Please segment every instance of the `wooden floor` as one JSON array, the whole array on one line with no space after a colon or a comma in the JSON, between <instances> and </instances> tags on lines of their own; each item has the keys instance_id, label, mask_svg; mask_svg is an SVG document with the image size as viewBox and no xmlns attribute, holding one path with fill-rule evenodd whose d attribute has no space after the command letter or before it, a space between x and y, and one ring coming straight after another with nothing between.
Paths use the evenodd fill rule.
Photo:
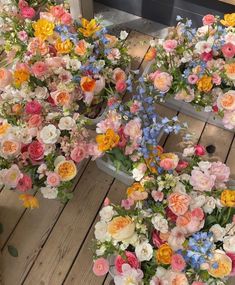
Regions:
<instances>
[{"instance_id":1,"label":"wooden floor","mask_svg":"<svg viewBox=\"0 0 235 285\"><path fill-rule=\"evenodd\" d=\"M16 194L10 191L0 192L0 221L3 225L3 231L0 235L2 277L0 279L0 284L11 285L58 285L62 284L69 285L94 285L109 284L111 277L97 278L92 274L92 255L91 251L94 225L98 218L98 212L101 207L106 196L110 198L112 202L118 203L124 195L126 187L121 183L97 169L95 163L87 161L80 171L74 187L74 198L64 206L57 201L43 199L40 193L36 193L41 207L37 210L24 210L21 205ZM231 168L233 178L235 178L235 148L234 133L226 131L179 113L180 120L188 122L190 130L195 133L200 143L206 145L213 143L216 147L215 156L228 164ZM129 50L131 55L136 57L132 67L144 69L145 63L143 59L149 47L148 42L152 37L132 31L128 38ZM171 151L179 151L180 136L165 136L161 142L165 149ZM176 114L176 112L165 107L157 106L159 113L163 116ZM12 257L7 250L10 245L18 249L19 257Z\"/></svg>"}]
</instances>

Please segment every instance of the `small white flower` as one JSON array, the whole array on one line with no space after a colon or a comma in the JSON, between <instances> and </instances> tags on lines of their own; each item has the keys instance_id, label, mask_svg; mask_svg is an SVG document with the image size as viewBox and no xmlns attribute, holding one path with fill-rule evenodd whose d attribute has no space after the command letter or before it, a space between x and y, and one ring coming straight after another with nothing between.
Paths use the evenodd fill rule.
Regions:
<instances>
[{"instance_id":1,"label":"small white flower","mask_svg":"<svg viewBox=\"0 0 235 285\"><path fill-rule=\"evenodd\" d=\"M41 190L41 192L44 198L51 199L56 199L58 194L58 192L57 188L53 187L42 187Z\"/></svg>"},{"instance_id":2,"label":"small white flower","mask_svg":"<svg viewBox=\"0 0 235 285\"><path fill-rule=\"evenodd\" d=\"M101 221L105 221L106 222L110 221L115 214L116 213L113 208L112 206L106 206L104 207L103 207L99 213L100 217L101 217Z\"/></svg>"},{"instance_id":3,"label":"small white flower","mask_svg":"<svg viewBox=\"0 0 235 285\"><path fill-rule=\"evenodd\" d=\"M151 47L155 47L157 45L157 41L155 40L150 40L150 45Z\"/></svg>"},{"instance_id":4,"label":"small white flower","mask_svg":"<svg viewBox=\"0 0 235 285\"><path fill-rule=\"evenodd\" d=\"M203 209L205 212L206 213L211 214L215 208L216 204L216 200L212 197L207 197L206 199L206 203L204 204Z\"/></svg>"},{"instance_id":5,"label":"small white flower","mask_svg":"<svg viewBox=\"0 0 235 285\"><path fill-rule=\"evenodd\" d=\"M213 108L212 110L212 106L206 106L204 109L204 111L208 113L211 112L212 112Z\"/></svg>"},{"instance_id":6,"label":"small white flower","mask_svg":"<svg viewBox=\"0 0 235 285\"><path fill-rule=\"evenodd\" d=\"M206 202L206 197L203 195L196 196L199 194L194 193L196 194L194 198L191 194L191 198L192 198L190 202L190 209L193 210L196 208L201 208Z\"/></svg>"},{"instance_id":7,"label":"small white flower","mask_svg":"<svg viewBox=\"0 0 235 285\"><path fill-rule=\"evenodd\" d=\"M194 147L188 147L190 148L185 148L183 151L183 157L189 157L193 155L194 155L195 151Z\"/></svg>"},{"instance_id":8,"label":"small white flower","mask_svg":"<svg viewBox=\"0 0 235 285\"><path fill-rule=\"evenodd\" d=\"M101 247L96 250L97 257L98 256L102 256L105 252L106 248L103 244Z\"/></svg>"},{"instance_id":9,"label":"small white flower","mask_svg":"<svg viewBox=\"0 0 235 285\"><path fill-rule=\"evenodd\" d=\"M111 236L108 234L107 229L107 224L105 222L101 221L99 221L95 226L95 230L94 235L95 233L95 238L100 241L103 242L107 241L111 239Z\"/></svg>"},{"instance_id":10,"label":"small white flower","mask_svg":"<svg viewBox=\"0 0 235 285\"><path fill-rule=\"evenodd\" d=\"M120 40L125 40L127 38L128 34L126 31L121 31L120 34Z\"/></svg>"},{"instance_id":11,"label":"small white flower","mask_svg":"<svg viewBox=\"0 0 235 285\"><path fill-rule=\"evenodd\" d=\"M166 219L161 215L159 214L155 215L151 220L152 224L153 224L154 228L162 233L167 233L168 231L168 223Z\"/></svg>"},{"instance_id":12,"label":"small white flower","mask_svg":"<svg viewBox=\"0 0 235 285\"><path fill-rule=\"evenodd\" d=\"M145 163L142 163L138 164L138 166L132 170L132 173L134 180L139 181L143 178L145 173L147 169L147 167Z\"/></svg>"},{"instance_id":13,"label":"small white flower","mask_svg":"<svg viewBox=\"0 0 235 285\"><path fill-rule=\"evenodd\" d=\"M48 98L49 94L47 89L46 87L42 87L38 86L38 88L37 86L34 92L36 98L40 100Z\"/></svg>"},{"instance_id":14,"label":"small white flower","mask_svg":"<svg viewBox=\"0 0 235 285\"><path fill-rule=\"evenodd\" d=\"M231 236L226 236L224 239L223 243L223 247L225 251L231 253L235 253L235 235Z\"/></svg>"},{"instance_id":15,"label":"small white flower","mask_svg":"<svg viewBox=\"0 0 235 285\"><path fill-rule=\"evenodd\" d=\"M60 130L71 130L75 127L76 123L74 119L70 117L62 117L59 122L58 126Z\"/></svg>"},{"instance_id":16,"label":"small white flower","mask_svg":"<svg viewBox=\"0 0 235 285\"><path fill-rule=\"evenodd\" d=\"M212 232L214 237L215 242L219 241L223 241L223 238L225 233L225 229L220 226L219 224L217 224L213 225L210 229L210 232Z\"/></svg>"},{"instance_id":17,"label":"small white flower","mask_svg":"<svg viewBox=\"0 0 235 285\"><path fill-rule=\"evenodd\" d=\"M81 62L79 60L75 59L71 59L70 61L70 65L73 71L76 71L80 69L81 67Z\"/></svg>"},{"instance_id":18,"label":"small white flower","mask_svg":"<svg viewBox=\"0 0 235 285\"><path fill-rule=\"evenodd\" d=\"M198 163L198 165L199 169L203 171L204 172L208 171L210 169L211 165L212 164L208 161L202 161Z\"/></svg>"},{"instance_id":19,"label":"small white flower","mask_svg":"<svg viewBox=\"0 0 235 285\"><path fill-rule=\"evenodd\" d=\"M186 193L186 189L183 183L179 182L178 181L176 185L173 189L173 192L184 193Z\"/></svg>"},{"instance_id":20,"label":"small white flower","mask_svg":"<svg viewBox=\"0 0 235 285\"><path fill-rule=\"evenodd\" d=\"M137 244L136 249L135 247L135 252L137 257L140 262L144 261L148 261L152 258L153 254L153 249L151 245L147 242L142 242L144 243Z\"/></svg>"},{"instance_id":21,"label":"small white flower","mask_svg":"<svg viewBox=\"0 0 235 285\"><path fill-rule=\"evenodd\" d=\"M50 124L49 125L44 127L40 132L39 134L39 138L41 139L44 144L55 144L58 140L60 136L60 130L57 129L54 125Z\"/></svg>"},{"instance_id":22,"label":"small white flower","mask_svg":"<svg viewBox=\"0 0 235 285\"><path fill-rule=\"evenodd\" d=\"M180 176L180 180L183 181L187 181L187 183L190 179L190 175L189 175L185 173L181 175Z\"/></svg>"}]
</instances>

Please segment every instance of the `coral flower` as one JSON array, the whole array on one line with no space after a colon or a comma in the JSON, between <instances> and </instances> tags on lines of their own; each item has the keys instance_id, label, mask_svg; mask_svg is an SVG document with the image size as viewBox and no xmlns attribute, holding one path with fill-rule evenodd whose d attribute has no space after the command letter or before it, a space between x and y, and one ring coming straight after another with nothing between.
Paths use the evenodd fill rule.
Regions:
<instances>
[{"instance_id":1,"label":"coral flower","mask_svg":"<svg viewBox=\"0 0 235 285\"><path fill-rule=\"evenodd\" d=\"M93 19L91 21L85 20L87 19L82 18L81 22L82 26L82 28L79 28L79 32L80 32L84 35L82 36L89 37L91 36L95 33L100 30L100 26L99 25L96 21L97 20Z\"/></svg>"},{"instance_id":2,"label":"coral flower","mask_svg":"<svg viewBox=\"0 0 235 285\"><path fill-rule=\"evenodd\" d=\"M235 80L235 62L232 62L224 65L225 73L229 79L234 80Z\"/></svg>"},{"instance_id":3,"label":"coral flower","mask_svg":"<svg viewBox=\"0 0 235 285\"><path fill-rule=\"evenodd\" d=\"M105 134L97 135L96 137L96 141L98 145L98 148L99 150L104 152L113 149L119 142L120 138L112 129L108 129Z\"/></svg>"},{"instance_id":4,"label":"coral flower","mask_svg":"<svg viewBox=\"0 0 235 285\"><path fill-rule=\"evenodd\" d=\"M190 198L187 194L177 193L172 193L168 198L168 206L173 213L179 216L180 215L182 215L186 213L188 209L190 202Z\"/></svg>"},{"instance_id":5,"label":"coral flower","mask_svg":"<svg viewBox=\"0 0 235 285\"><path fill-rule=\"evenodd\" d=\"M39 203L36 197L33 196L29 194L21 194L19 197L19 199L23 201L23 205L25 208L29 208L33 209L35 208L39 208Z\"/></svg>"},{"instance_id":6,"label":"coral flower","mask_svg":"<svg viewBox=\"0 0 235 285\"><path fill-rule=\"evenodd\" d=\"M84 92L93 92L95 88L96 82L95 80L87 76L81 78L81 84L80 82L81 87Z\"/></svg>"},{"instance_id":7,"label":"coral flower","mask_svg":"<svg viewBox=\"0 0 235 285\"><path fill-rule=\"evenodd\" d=\"M49 37L53 35L54 31L54 27L55 27L54 23L51 22L47 20L42 18L43 19L40 19L36 22L32 24L33 27L35 31L34 36L38 38L39 38L44 41L45 40L49 38Z\"/></svg>"},{"instance_id":8,"label":"coral flower","mask_svg":"<svg viewBox=\"0 0 235 285\"><path fill-rule=\"evenodd\" d=\"M157 48L151 47L148 51L145 56L145 60L148 61L150 61L154 59L155 58L157 53L156 49Z\"/></svg>"},{"instance_id":9,"label":"coral flower","mask_svg":"<svg viewBox=\"0 0 235 285\"><path fill-rule=\"evenodd\" d=\"M84 56L85 55L87 51L88 43L84 40L80 40L77 44L75 48L75 53L80 56Z\"/></svg>"}]
</instances>

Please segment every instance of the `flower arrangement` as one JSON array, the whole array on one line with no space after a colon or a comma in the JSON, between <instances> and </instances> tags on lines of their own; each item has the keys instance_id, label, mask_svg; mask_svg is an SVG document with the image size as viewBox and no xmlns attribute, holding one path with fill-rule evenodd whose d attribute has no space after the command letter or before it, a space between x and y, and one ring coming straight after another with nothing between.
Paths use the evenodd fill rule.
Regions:
<instances>
[{"instance_id":1,"label":"flower arrangement","mask_svg":"<svg viewBox=\"0 0 235 285\"><path fill-rule=\"evenodd\" d=\"M151 285L161 284L172 285L194 285L225 284L227 279L234 274L235 258L234 238L235 232L234 216L235 212L235 191L228 188L226 184L229 180L230 170L226 165L218 161L210 162L202 159L205 151L201 145L185 148L181 157L174 153L158 153L158 168L156 173L150 173L127 189L127 199L122 200L121 205L113 205L107 197L100 213L100 219L95 226L94 260L93 271L98 276L104 275L110 270L116 285L123 285L129 283L138 285L142 284Z\"/></svg>"},{"instance_id":2,"label":"flower arrangement","mask_svg":"<svg viewBox=\"0 0 235 285\"><path fill-rule=\"evenodd\" d=\"M170 28L165 39L156 40L151 42L152 46L146 56L147 60L153 61L152 70L146 79L146 84L151 87L152 95L157 99L164 100L165 96L172 96L177 100L181 100L190 103L198 110L202 109L206 112L213 112L221 117L225 127L231 130L235 128L235 95L234 84L235 80L234 71L235 64L234 60L235 50L235 13L231 14L226 14L223 19L213 15L206 15L203 19L203 26L196 29L192 27L192 21L188 19L184 20L179 16L177 17L178 23L176 27Z\"/></svg>"}]
</instances>

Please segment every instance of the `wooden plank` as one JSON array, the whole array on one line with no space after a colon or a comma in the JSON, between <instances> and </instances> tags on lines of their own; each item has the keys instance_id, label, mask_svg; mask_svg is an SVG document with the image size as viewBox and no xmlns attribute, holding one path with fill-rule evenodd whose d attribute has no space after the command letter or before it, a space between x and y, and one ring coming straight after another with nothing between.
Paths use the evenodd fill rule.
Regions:
<instances>
[{"instance_id":1,"label":"wooden plank","mask_svg":"<svg viewBox=\"0 0 235 285\"><path fill-rule=\"evenodd\" d=\"M79 0L69 0L70 10L71 16L72 14L73 19L78 20L82 17L82 12L81 1Z\"/></svg>"},{"instance_id":2,"label":"wooden plank","mask_svg":"<svg viewBox=\"0 0 235 285\"><path fill-rule=\"evenodd\" d=\"M199 141L198 140L205 125L205 123L201 121L181 113L178 116L180 123L187 122L188 126L188 130L193 133L195 137L195 141ZM182 152L182 151L184 147L182 144L182 134L174 135L176 134L171 134L167 139L166 144L165 142L164 149L165 151L176 152Z\"/></svg>"},{"instance_id":3,"label":"wooden plank","mask_svg":"<svg viewBox=\"0 0 235 285\"><path fill-rule=\"evenodd\" d=\"M221 2L227 3L228 4L235 5L235 0L218 0Z\"/></svg>"},{"instance_id":4,"label":"wooden plank","mask_svg":"<svg viewBox=\"0 0 235 285\"><path fill-rule=\"evenodd\" d=\"M216 148L215 153L213 153L212 158L214 160L219 160L223 162L226 158L234 135L232 132L222 129L213 125L207 124L203 132L200 140L200 144L204 145L205 147L209 145L214 145Z\"/></svg>"},{"instance_id":5,"label":"wooden plank","mask_svg":"<svg viewBox=\"0 0 235 285\"><path fill-rule=\"evenodd\" d=\"M231 178L235 180L235 140L234 138L233 143L231 148L226 162L227 166L229 166L231 171Z\"/></svg>"},{"instance_id":6,"label":"wooden plank","mask_svg":"<svg viewBox=\"0 0 235 285\"><path fill-rule=\"evenodd\" d=\"M93 224L91 229L80 251L66 280L63 284L66 285L77 285L79 280L80 284L101 285L106 277L96 277L92 271L93 262L91 249L92 245L92 240L94 237L94 227L99 218L98 216L96 220ZM119 204L124 196L127 188L127 186L116 180L115 181L110 190L107 196L108 196L112 203Z\"/></svg>"},{"instance_id":7,"label":"wooden plank","mask_svg":"<svg viewBox=\"0 0 235 285\"><path fill-rule=\"evenodd\" d=\"M109 273L103 284L104 285L114 285L114 282L112 277Z\"/></svg>"},{"instance_id":8,"label":"wooden plank","mask_svg":"<svg viewBox=\"0 0 235 285\"><path fill-rule=\"evenodd\" d=\"M38 284L45 284L56 285L61 284L66 275L77 252L86 235L91 223L92 223L100 205L100 201L104 199L113 180L113 178L104 173L96 167L95 163L91 161L85 174L83 175L73 198L67 205L52 231L46 243L42 249L35 262L24 283L26 285L30 285L34 284L36 279ZM14 274L13 276L9 278L11 282L6 283L14 285L16 280L20 280L16 273L16 270L21 272L25 275L27 274L22 267L21 262L16 263L22 268L12 268L12 263L10 267ZM27 251L27 245L25 245L24 252ZM17 237L17 241L19 241L19 237Z\"/></svg>"},{"instance_id":9,"label":"wooden plank","mask_svg":"<svg viewBox=\"0 0 235 285\"><path fill-rule=\"evenodd\" d=\"M73 0L77 2L81 2L81 4L82 16L87 19L90 20L94 17L94 13L93 0Z\"/></svg>"}]
</instances>

